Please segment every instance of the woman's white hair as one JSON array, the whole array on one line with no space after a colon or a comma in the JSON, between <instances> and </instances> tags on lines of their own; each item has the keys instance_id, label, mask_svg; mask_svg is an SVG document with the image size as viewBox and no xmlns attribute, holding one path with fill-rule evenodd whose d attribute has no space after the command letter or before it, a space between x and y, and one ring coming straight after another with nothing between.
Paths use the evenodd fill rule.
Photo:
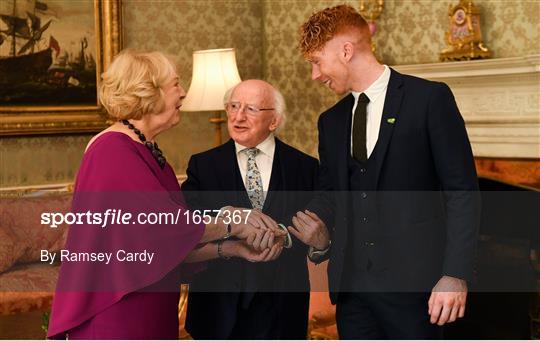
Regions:
<instances>
[{"instance_id":1,"label":"woman's white hair","mask_svg":"<svg viewBox=\"0 0 540 341\"><path fill-rule=\"evenodd\" d=\"M284 97L279 90L278 90L273 86L271 86L272 90L272 101L274 109L275 115L280 116L280 121L279 125L274 132L276 134L280 132L283 128L286 122L286 103ZM224 95L223 102L225 107L229 102L233 92L240 83L239 83L227 90Z\"/></svg>"}]
</instances>

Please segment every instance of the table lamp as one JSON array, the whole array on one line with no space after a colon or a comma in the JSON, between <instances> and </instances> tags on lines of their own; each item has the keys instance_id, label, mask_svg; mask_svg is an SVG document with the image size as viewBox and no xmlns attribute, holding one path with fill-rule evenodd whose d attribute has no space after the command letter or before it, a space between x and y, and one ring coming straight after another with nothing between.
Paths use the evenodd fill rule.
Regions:
<instances>
[{"instance_id":1,"label":"table lamp","mask_svg":"<svg viewBox=\"0 0 540 341\"><path fill-rule=\"evenodd\" d=\"M235 48L225 48L223 49L200 50L193 53L193 69L191 85L183 102L181 110L190 112L205 111L215 111L214 117L210 118L210 123L215 124L215 134L214 141L217 146L221 144L221 124L226 122L226 118L222 118L221 113L224 109L223 97L226 91L241 81L236 64Z\"/></svg>"}]
</instances>

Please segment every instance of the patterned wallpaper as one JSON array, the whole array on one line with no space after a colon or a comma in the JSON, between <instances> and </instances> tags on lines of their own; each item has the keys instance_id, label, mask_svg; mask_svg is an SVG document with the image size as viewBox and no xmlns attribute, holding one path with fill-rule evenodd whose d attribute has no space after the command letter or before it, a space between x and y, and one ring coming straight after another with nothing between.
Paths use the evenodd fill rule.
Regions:
<instances>
[{"instance_id":1,"label":"patterned wallpaper","mask_svg":"<svg viewBox=\"0 0 540 341\"><path fill-rule=\"evenodd\" d=\"M84 150L91 136L87 135L79 135L59 136L20 137L0 138L0 187L22 186L69 182L74 179Z\"/></svg>"},{"instance_id":2,"label":"patterned wallpaper","mask_svg":"<svg viewBox=\"0 0 540 341\"><path fill-rule=\"evenodd\" d=\"M284 0L124 0L124 31L126 47L147 50L159 50L169 53L177 61L181 82L187 90L191 77L191 55L194 50L227 47L236 47L240 74L243 79L263 77L278 87L285 95L289 109L287 125L281 134L285 141L315 156L317 142L316 121L319 113L336 101L337 97L321 86L311 81L309 65L303 61L296 49L298 27L314 11L341 3L347 3L357 8L360 1ZM456 4L458 0L385 0L385 9L378 23L378 32L375 38L379 55L388 65L438 62L438 52L444 47L444 33L446 29L448 4ZM0 186L30 185L73 181L89 135L0 138ZM493 52L494 57L509 57L540 53L540 0L475 0L483 11L482 24L485 43ZM183 113L181 124L158 138L161 147L177 172L184 173L190 154L211 148L213 141L213 129L208 120L212 113Z\"/></svg>"}]
</instances>

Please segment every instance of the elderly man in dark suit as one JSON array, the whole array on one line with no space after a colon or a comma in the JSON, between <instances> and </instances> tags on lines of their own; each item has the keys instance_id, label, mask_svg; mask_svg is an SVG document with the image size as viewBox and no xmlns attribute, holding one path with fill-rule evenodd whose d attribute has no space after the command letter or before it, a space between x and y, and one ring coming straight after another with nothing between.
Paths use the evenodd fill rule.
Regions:
<instances>
[{"instance_id":1,"label":"elderly man in dark suit","mask_svg":"<svg viewBox=\"0 0 540 341\"><path fill-rule=\"evenodd\" d=\"M478 186L473 158L464 123L448 85L401 74L377 61L371 49L370 28L364 19L350 6L342 5L325 9L314 14L302 25L300 47L303 55L312 65L312 79L322 83L337 94L346 96L319 117L320 188L326 191L308 206L309 211L297 213L290 231L303 240L319 245L314 251L320 260L330 257L328 273L332 302L337 303L336 314L339 334L342 339L412 338L427 339L440 337L440 326L464 316L468 282L472 277L479 213Z\"/></svg>"},{"instance_id":2,"label":"elderly man in dark suit","mask_svg":"<svg viewBox=\"0 0 540 341\"><path fill-rule=\"evenodd\" d=\"M225 97L229 133L232 139L216 148L191 156L187 171L187 179L181 187L190 205L202 209L221 209L228 214L238 208L252 208L267 221L269 216L276 222L285 224L283 228L291 223L292 216L309 202L316 183L318 167L317 160L280 141L273 133L283 124L285 117L285 103L283 97L272 85L260 80L247 80L235 86ZM287 234L284 249L277 260L266 263L251 263L242 259L229 257L222 250L221 259L209 262L207 268L191 283L187 312L186 330L196 339L305 339L307 332L309 297L309 281L306 260L308 246ZM270 240L254 240L253 244L260 249L270 244Z\"/></svg>"}]
</instances>

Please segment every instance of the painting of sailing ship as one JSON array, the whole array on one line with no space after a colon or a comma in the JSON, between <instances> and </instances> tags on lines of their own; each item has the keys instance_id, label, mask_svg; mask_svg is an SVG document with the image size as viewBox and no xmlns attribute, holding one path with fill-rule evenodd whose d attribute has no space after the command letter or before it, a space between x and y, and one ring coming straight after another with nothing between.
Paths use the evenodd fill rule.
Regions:
<instances>
[{"instance_id":1,"label":"painting of sailing ship","mask_svg":"<svg viewBox=\"0 0 540 341\"><path fill-rule=\"evenodd\" d=\"M25 106L96 105L97 101L96 82L97 76L95 56L97 51L94 0L0 0L0 106Z\"/></svg>"}]
</instances>

